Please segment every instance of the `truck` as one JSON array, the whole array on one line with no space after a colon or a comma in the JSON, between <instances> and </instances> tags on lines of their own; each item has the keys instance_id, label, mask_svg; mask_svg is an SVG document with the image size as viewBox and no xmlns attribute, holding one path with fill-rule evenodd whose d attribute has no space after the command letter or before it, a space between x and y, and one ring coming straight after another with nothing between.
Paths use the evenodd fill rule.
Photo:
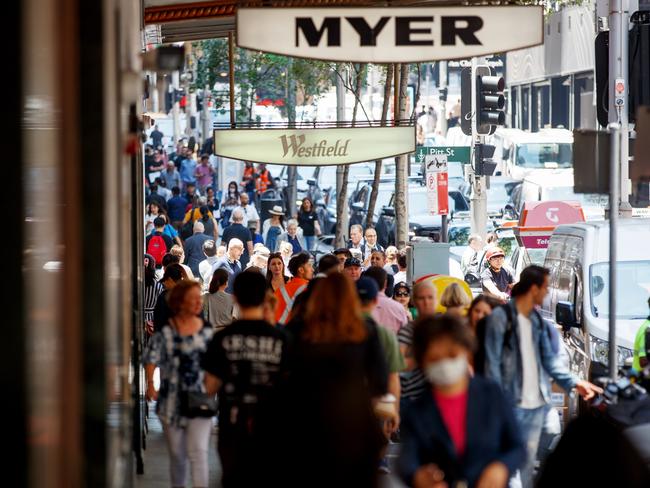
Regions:
<instances>
[{"instance_id":1,"label":"truck","mask_svg":"<svg viewBox=\"0 0 650 488\"><path fill-rule=\"evenodd\" d=\"M516 129L498 129L489 141L495 146L496 171L503 175L518 180L522 180L534 174L552 172L557 175L568 174L573 174L572 154L573 142L573 133L565 129L543 129L535 133Z\"/></svg>"}]
</instances>

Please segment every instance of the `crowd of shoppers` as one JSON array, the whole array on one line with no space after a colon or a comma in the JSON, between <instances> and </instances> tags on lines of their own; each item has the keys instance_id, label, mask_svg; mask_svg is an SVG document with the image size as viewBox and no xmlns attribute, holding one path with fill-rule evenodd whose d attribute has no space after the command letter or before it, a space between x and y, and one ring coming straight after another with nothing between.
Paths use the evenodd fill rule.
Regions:
<instances>
[{"instance_id":1,"label":"crowd of shoppers","mask_svg":"<svg viewBox=\"0 0 650 488\"><path fill-rule=\"evenodd\" d=\"M405 250L380 247L375 229L352 225L348 246L322 256L317 264L311 252L321 231L312 201L306 197L294 215L277 205L262 223L257 201L273 182L266 167L247 164L242 183L230 182L223 194L214 194L214 170L208 157L195 158L181 147L167 165L163 153L151 154L149 196L144 220L149 227L144 262L144 325L148 338L142 361L146 372L148 400L155 401L169 447L171 486L186 486L188 471L193 487L208 487L209 442L215 416L218 420L218 444L223 486L377 486L379 474L394 470L409 487L466 486L505 487L518 481L525 488L533 486L535 461L545 417L550 408L550 381L589 400L600 389L573 376L561 360L559 333L536 312L548 289L548 271L535 265L525 269L517 282L504 264L504 252L493 243L484 252L488 266L478 274L485 293L473 298L460 281L439 290L431 279L412 281ZM476 273L482 241L474 235L463 268ZM400 442L399 461L391 466L385 453L391 442ZM154 369L160 369L160 386L154 384Z\"/></svg>"}]
</instances>

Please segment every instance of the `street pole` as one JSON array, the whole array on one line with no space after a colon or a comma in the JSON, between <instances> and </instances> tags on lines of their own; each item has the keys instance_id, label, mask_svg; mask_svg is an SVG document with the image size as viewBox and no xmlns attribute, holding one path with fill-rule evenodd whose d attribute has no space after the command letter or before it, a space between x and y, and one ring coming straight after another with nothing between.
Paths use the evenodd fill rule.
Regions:
<instances>
[{"instance_id":1,"label":"street pole","mask_svg":"<svg viewBox=\"0 0 650 488\"><path fill-rule=\"evenodd\" d=\"M174 71L172 74L172 99L173 103L172 107L173 127L173 134L174 144L177 144L180 139L180 112L179 101L177 98L177 91L179 88L179 76L180 76L178 71Z\"/></svg>"},{"instance_id":2,"label":"street pole","mask_svg":"<svg viewBox=\"0 0 650 488\"><path fill-rule=\"evenodd\" d=\"M337 76L336 81L336 94L337 106L336 110L337 118L337 122L341 123L345 121L345 88L341 77L342 73L341 76ZM349 216L347 208L345 208L338 212L341 217L340 235L336 243L336 247L345 247L348 238ZM346 190L343 186L344 172L346 168L342 165L338 165L336 171L336 191L337 199Z\"/></svg>"},{"instance_id":3,"label":"street pole","mask_svg":"<svg viewBox=\"0 0 650 488\"><path fill-rule=\"evenodd\" d=\"M235 81L234 72L234 40L233 33L229 31L228 36L228 43L229 51L228 49L229 69L229 98L230 120L231 128L235 128L236 121L235 112L235 89L234 85Z\"/></svg>"},{"instance_id":4,"label":"street pole","mask_svg":"<svg viewBox=\"0 0 650 488\"><path fill-rule=\"evenodd\" d=\"M611 140L610 169L610 220L609 249L609 369L609 375L612 380L616 380L618 371L617 358L616 327L616 296L617 286L616 273L617 251L617 229L619 214L618 196L619 186L619 174L620 162L618 159L621 154L620 147L623 140L627 140L627 133L622 131L620 126L615 123L610 123L609 128Z\"/></svg>"},{"instance_id":5,"label":"street pole","mask_svg":"<svg viewBox=\"0 0 650 488\"><path fill-rule=\"evenodd\" d=\"M448 70L448 66L447 61L441 61L439 64L439 75L440 79L439 86L439 93L444 90L446 92L447 87ZM446 93L444 98L445 99L440 99L440 129L442 136L446 136L448 128L447 129L446 108L446 100L448 97Z\"/></svg>"},{"instance_id":6,"label":"street pole","mask_svg":"<svg viewBox=\"0 0 650 488\"><path fill-rule=\"evenodd\" d=\"M472 233L480 235L484 240L486 236L487 206L487 177L478 175L471 173L470 177L472 185L471 200L471 225ZM473 153L472 157L475 169L479 160L482 156L478 148L482 146L484 142L484 136L478 134L477 128L478 124L477 115L475 109L477 105L476 78L476 73L478 62L477 58L473 57L471 61L472 73L471 91L472 105L474 112L472 115L472 141Z\"/></svg>"},{"instance_id":7,"label":"street pole","mask_svg":"<svg viewBox=\"0 0 650 488\"><path fill-rule=\"evenodd\" d=\"M152 72L150 76L150 91L152 102L151 108L152 112L156 113L160 112L159 95L157 84L158 83L157 78L157 72Z\"/></svg>"},{"instance_id":8,"label":"street pole","mask_svg":"<svg viewBox=\"0 0 650 488\"><path fill-rule=\"evenodd\" d=\"M609 122L618 124L621 134L617 159L620 163L620 198L619 211L622 216L631 217L632 209L629 200L631 184L629 178L629 154L628 91L629 87L628 72L629 32L629 0L610 0L609 9L609 64L610 82L609 105ZM622 100L619 94L617 104L617 84L622 81L624 88Z\"/></svg>"}]
</instances>

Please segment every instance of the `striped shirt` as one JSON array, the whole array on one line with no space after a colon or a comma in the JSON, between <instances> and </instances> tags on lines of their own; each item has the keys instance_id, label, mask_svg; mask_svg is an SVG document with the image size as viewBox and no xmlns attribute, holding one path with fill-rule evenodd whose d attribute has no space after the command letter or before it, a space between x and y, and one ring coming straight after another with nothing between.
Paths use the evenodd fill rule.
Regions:
<instances>
[{"instance_id":1,"label":"striped shirt","mask_svg":"<svg viewBox=\"0 0 650 488\"><path fill-rule=\"evenodd\" d=\"M414 399L418 397L424 392L428 390L429 385L423 373L418 367L410 371L404 371L400 373L401 397L408 399ZM407 346L410 350L413 342L413 322L409 322L408 324L400 329L397 336L399 344ZM408 350L406 356L410 354Z\"/></svg>"},{"instance_id":2,"label":"striped shirt","mask_svg":"<svg viewBox=\"0 0 650 488\"><path fill-rule=\"evenodd\" d=\"M144 296L144 321L153 320L154 310L157 301L159 296L164 290L163 285L157 281L155 281L154 284L149 286L145 285Z\"/></svg>"}]
</instances>

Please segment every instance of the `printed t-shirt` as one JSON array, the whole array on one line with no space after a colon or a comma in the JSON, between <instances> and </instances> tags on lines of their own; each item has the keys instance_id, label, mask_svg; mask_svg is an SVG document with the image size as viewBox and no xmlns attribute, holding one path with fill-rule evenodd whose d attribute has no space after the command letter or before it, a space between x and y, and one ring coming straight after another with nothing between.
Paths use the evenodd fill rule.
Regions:
<instances>
[{"instance_id":1,"label":"printed t-shirt","mask_svg":"<svg viewBox=\"0 0 650 488\"><path fill-rule=\"evenodd\" d=\"M269 396L286 366L287 352L287 335L280 329L275 328L265 321L257 320L238 320L222 331L215 335L204 356L201 364L202 368L222 381L222 386L219 392L219 437L234 435L252 435L255 419L265 399Z\"/></svg>"}]
</instances>

